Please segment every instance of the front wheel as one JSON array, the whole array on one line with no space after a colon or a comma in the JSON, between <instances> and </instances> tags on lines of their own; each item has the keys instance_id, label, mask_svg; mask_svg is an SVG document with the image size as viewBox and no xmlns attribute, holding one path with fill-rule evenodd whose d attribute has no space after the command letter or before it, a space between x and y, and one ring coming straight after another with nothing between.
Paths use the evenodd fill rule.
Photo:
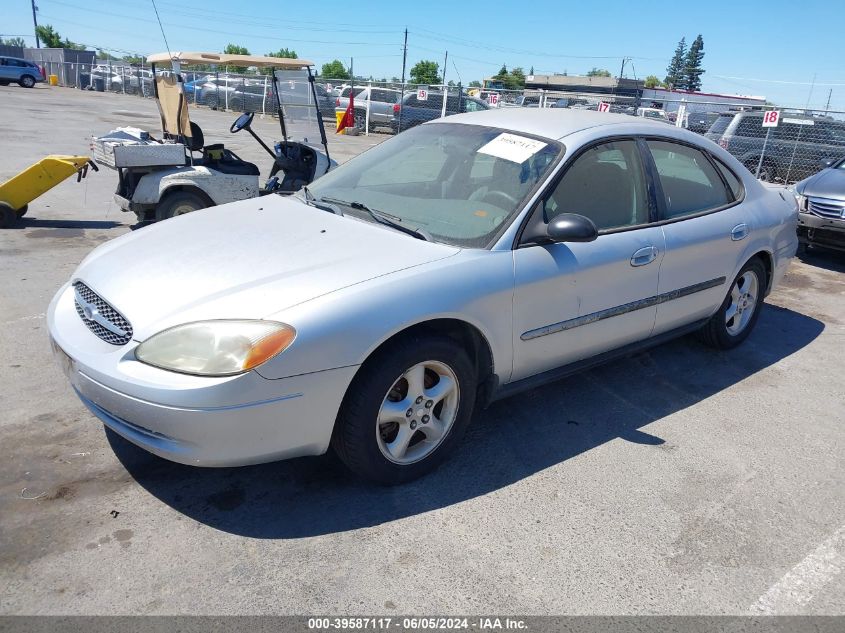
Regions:
<instances>
[{"instance_id":1,"label":"front wheel","mask_svg":"<svg viewBox=\"0 0 845 633\"><path fill-rule=\"evenodd\" d=\"M25 88L33 88L36 82L34 77L29 75L25 75L19 79L19 85Z\"/></svg>"},{"instance_id":2,"label":"front wheel","mask_svg":"<svg viewBox=\"0 0 845 633\"><path fill-rule=\"evenodd\" d=\"M0 201L0 228L11 228L17 221L18 217L15 211L9 204Z\"/></svg>"},{"instance_id":3,"label":"front wheel","mask_svg":"<svg viewBox=\"0 0 845 633\"><path fill-rule=\"evenodd\" d=\"M734 281L728 294L719 309L701 330L701 338L708 346L720 349L730 349L740 344L748 337L755 325L762 307L767 278L765 268L759 259L753 258L742 268Z\"/></svg>"},{"instance_id":4,"label":"front wheel","mask_svg":"<svg viewBox=\"0 0 845 633\"><path fill-rule=\"evenodd\" d=\"M339 411L331 444L342 461L356 474L366 479L388 485L400 484L420 477L435 469L454 449L460 441L470 421L475 400L476 380L475 371L466 353L452 339L437 335L423 335L398 341L382 350L364 364L350 386Z\"/></svg>"}]
</instances>

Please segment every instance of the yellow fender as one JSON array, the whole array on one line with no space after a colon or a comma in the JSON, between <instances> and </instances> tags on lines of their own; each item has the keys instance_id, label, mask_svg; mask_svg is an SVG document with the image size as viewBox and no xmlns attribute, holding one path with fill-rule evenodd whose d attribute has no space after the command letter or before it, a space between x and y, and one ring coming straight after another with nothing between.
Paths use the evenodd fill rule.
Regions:
<instances>
[{"instance_id":1,"label":"yellow fender","mask_svg":"<svg viewBox=\"0 0 845 633\"><path fill-rule=\"evenodd\" d=\"M27 168L9 180L0 185L0 205L4 204L16 211L23 209L33 200L69 177L76 173L80 181L87 173L89 164L96 172L98 170L92 159L86 156L49 155Z\"/></svg>"}]
</instances>

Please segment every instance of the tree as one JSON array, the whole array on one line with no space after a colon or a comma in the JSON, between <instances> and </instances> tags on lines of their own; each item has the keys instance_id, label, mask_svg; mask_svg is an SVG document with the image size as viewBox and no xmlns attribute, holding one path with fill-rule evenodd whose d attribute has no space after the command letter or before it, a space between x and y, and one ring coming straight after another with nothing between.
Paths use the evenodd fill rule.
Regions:
<instances>
[{"instance_id":1,"label":"tree","mask_svg":"<svg viewBox=\"0 0 845 633\"><path fill-rule=\"evenodd\" d=\"M440 83L440 78L438 74L439 66L436 62L429 60L422 60L412 67L410 71L410 78L412 83L429 85Z\"/></svg>"},{"instance_id":2,"label":"tree","mask_svg":"<svg viewBox=\"0 0 845 633\"><path fill-rule=\"evenodd\" d=\"M345 80L350 79L350 75L348 71L340 60L335 59L331 62L327 63L322 66L322 75L324 79L340 79Z\"/></svg>"},{"instance_id":3,"label":"tree","mask_svg":"<svg viewBox=\"0 0 845 633\"><path fill-rule=\"evenodd\" d=\"M684 82L684 89L693 92L699 91L702 85L701 76L705 71L702 67L702 63L704 55L704 45L702 36L700 33L690 47L685 59L685 63L683 71Z\"/></svg>"},{"instance_id":4,"label":"tree","mask_svg":"<svg viewBox=\"0 0 845 633\"><path fill-rule=\"evenodd\" d=\"M529 75L533 76L534 74L534 69L533 64L530 68L529 73Z\"/></svg>"},{"instance_id":5,"label":"tree","mask_svg":"<svg viewBox=\"0 0 845 633\"><path fill-rule=\"evenodd\" d=\"M481 88L482 86L481 82L477 80L473 80L469 82L469 87L472 88L474 87Z\"/></svg>"},{"instance_id":6,"label":"tree","mask_svg":"<svg viewBox=\"0 0 845 633\"><path fill-rule=\"evenodd\" d=\"M650 75L645 78L644 83L644 88L656 88L661 87L662 84L657 76L654 75Z\"/></svg>"},{"instance_id":7,"label":"tree","mask_svg":"<svg viewBox=\"0 0 845 633\"><path fill-rule=\"evenodd\" d=\"M25 42L22 38L18 37L9 38L5 39L0 37L0 45L2 45L14 47L18 47L22 48L26 46Z\"/></svg>"},{"instance_id":8,"label":"tree","mask_svg":"<svg viewBox=\"0 0 845 633\"><path fill-rule=\"evenodd\" d=\"M290 49L286 48L281 48L277 51L273 52L268 52L266 55L270 57L275 57L293 59L297 59L298 57L296 51ZM265 67L260 69L261 74L270 75L272 74L274 68L269 67Z\"/></svg>"},{"instance_id":9,"label":"tree","mask_svg":"<svg viewBox=\"0 0 845 633\"><path fill-rule=\"evenodd\" d=\"M521 67L514 67L505 80L505 85L507 89L516 90L524 89L525 85L525 73Z\"/></svg>"},{"instance_id":10,"label":"tree","mask_svg":"<svg viewBox=\"0 0 845 633\"><path fill-rule=\"evenodd\" d=\"M45 48L63 48L63 43L60 34L50 25L40 25L35 28L35 32L37 37Z\"/></svg>"},{"instance_id":11,"label":"tree","mask_svg":"<svg viewBox=\"0 0 845 633\"><path fill-rule=\"evenodd\" d=\"M671 89L680 88L685 83L683 74L687 53L685 37L682 37L677 46L669 65L666 70L667 73L663 83Z\"/></svg>"},{"instance_id":12,"label":"tree","mask_svg":"<svg viewBox=\"0 0 845 633\"><path fill-rule=\"evenodd\" d=\"M605 69L601 69L594 67L586 73L586 76L591 77L611 77L611 73Z\"/></svg>"},{"instance_id":13,"label":"tree","mask_svg":"<svg viewBox=\"0 0 845 633\"><path fill-rule=\"evenodd\" d=\"M223 52L224 54L241 55L250 55L249 50L245 47L229 43L225 48ZM248 67L242 66L231 66L227 65L225 70L241 74L246 73Z\"/></svg>"}]
</instances>

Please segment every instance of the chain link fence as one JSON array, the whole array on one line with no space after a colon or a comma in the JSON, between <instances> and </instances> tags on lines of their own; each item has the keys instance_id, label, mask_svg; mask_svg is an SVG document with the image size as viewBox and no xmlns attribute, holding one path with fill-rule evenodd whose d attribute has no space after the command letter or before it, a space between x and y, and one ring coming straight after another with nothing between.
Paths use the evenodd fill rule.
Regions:
<instances>
[{"instance_id":1,"label":"chain link fence","mask_svg":"<svg viewBox=\"0 0 845 633\"><path fill-rule=\"evenodd\" d=\"M845 157L845 112L776 107L768 105L747 106L730 100L694 101L681 98L642 98L609 94L539 90L496 90L458 85L428 85L394 82L324 80L318 77L315 86L318 108L330 131L349 106L349 95L353 93L354 130L346 132L365 134L396 134L428 121L458 113L501 108L526 108L592 110L630 115L684 128L711 139L732 154L761 180L790 185ZM219 71L183 71L185 93L191 105L232 112L249 111L273 116L276 112L272 78L268 75ZM104 62L93 64L44 62L44 70L58 85L86 90L115 92L146 98L153 98L153 74L149 65ZM778 110L777 125L764 127L765 111Z\"/></svg>"}]
</instances>

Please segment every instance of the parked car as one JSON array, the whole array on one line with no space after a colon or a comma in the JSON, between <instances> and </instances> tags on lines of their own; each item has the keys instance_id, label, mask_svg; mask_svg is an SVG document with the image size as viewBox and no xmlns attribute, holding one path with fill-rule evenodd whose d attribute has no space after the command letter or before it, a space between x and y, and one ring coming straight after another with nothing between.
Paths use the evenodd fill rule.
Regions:
<instances>
[{"instance_id":1,"label":"parked car","mask_svg":"<svg viewBox=\"0 0 845 633\"><path fill-rule=\"evenodd\" d=\"M643 117L648 119L658 121L672 125L673 124L664 110L656 108L642 107L637 107L635 113L635 115L639 117Z\"/></svg>"},{"instance_id":2,"label":"parked car","mask_svg":"<svg viewBox=\"0 0 845 633\"><path fill-rule=\"evenodd\" d=\"M17 83L23 87L30 88L34 87L36 83L45 81L45 77L41 68L33 62L19 58L4 56L0 56L0 86L5 86L11 83Z\"/></svg>"},{"instance_id":3,"label":"parked car","mask_svg":"<svg viewBox=\"0 0 845 633\"><path fill-rule=\"evenodd\" d=\"M763 128L763 112L744 112L722 114L713 124L705 136L718 143L736 157L754 174L760 166L759 179L765 181L795 182L806 178L817 172L823 161L845 158L845 123L833 119L807 116L782 112L777 127ZM767 130L771 130L768 143L766 139Z\"/></svg>"},{"instance_id":4,"label":"parked car","mask_svg":"<svg viewBox=\"0 0 845 633\"><path fill-rule=\"evenodd\" d=\"M402 103L397 105L392 126L394 133L412 128L425 122L440 118L442 114L443 98L443 93L429 93L427 100L420 100L415 92L406 95ZM447 97L446 116L461 113L489 110L490 106L486 101L464 95L451 94Z\"/></svg>"},{"instance_id":5,"label":"parked car","mask_svg":"<svg viewBox=\"0 0 845 633\"><path fill-rule=\"evenodd\" d=\"M845 252L845 158L838 161L826 160L822 166L822 171L796 184L794 190L799 206L799 215L798 238L802 245L816 245Z\"/></svg>"},{"instance_id":6,"label":"parked car","mask_svg":"<svg viewBox=\"0 0 845 633\"><path fill-rule=\"evenodd\" d=\"M751 334L769 291L780 281L797 246L795 197L764 188L729 153L688 131L621 115L567 110L503 109L463 114L421 125L371 148L290 197L268 195L190 213L111 240L86 257L50 303L46 319L57 358L83 403L115 433L161 457L199 466L233 466L322 453L331 445L348 467L363 477L391 485L430 472L457 447L477 407L694 330L717 349L734 348Z\"/></svg>"},{"instance_id":7,"label":"parked car","mask_svg":"<svg viewBox=\"0 0 845 633\"><path fill-rule=\"evenodd\" d=\"M115 66L111 67L101 64L91 68L90 72L89 89L98 90L102 89L106 90L121 91L124 83L123 76L119 67Z\"/></svg>"},{"instance_id":8,"label":"parked car","mask_svg":"<svg viewBox=\"0 0 845 633\"><path fill-rule=\"evenodd\" d=\"M687 112L685 119L685 128L697 134L706 134L709 130L714 122L720 117L720 113L716 112Z\"/></svg>"},{"instance_id":9,"label":"parked car","mask_svg":"<svg viewBox=\"0 0 845 633\"><path fill-rule=\"evenodd\" d=\"M229 102L233 99L233 93L238 89L247 86L255 85L253 80L240 77L228 76L223 75L221 76L210 76L205 82L200 85L200 89L197 97L197 102L205 105L213 109L220 107L226 107L232 108L237 107ZM260 83L262 91L264 84L263 79Z\"/></svg>"},{"instance_id":10,"label":"parked car","mask_svg":"<svg viewBox=\"0 0 845 633\"><path fill-rule=\"evenodd\" d=\"M364 87L360 89L356 87L354 99L354 111L355 124L360 130L364 130L366 119L367 102L369 102L369 129L373 130L377 127L392 127L395 115L398 111L396 107L401 99L401 91L377 87ZM347 87L335 100L335 112L345 112L348 107L351 88Z\"/></svg>"}]
</instances>

